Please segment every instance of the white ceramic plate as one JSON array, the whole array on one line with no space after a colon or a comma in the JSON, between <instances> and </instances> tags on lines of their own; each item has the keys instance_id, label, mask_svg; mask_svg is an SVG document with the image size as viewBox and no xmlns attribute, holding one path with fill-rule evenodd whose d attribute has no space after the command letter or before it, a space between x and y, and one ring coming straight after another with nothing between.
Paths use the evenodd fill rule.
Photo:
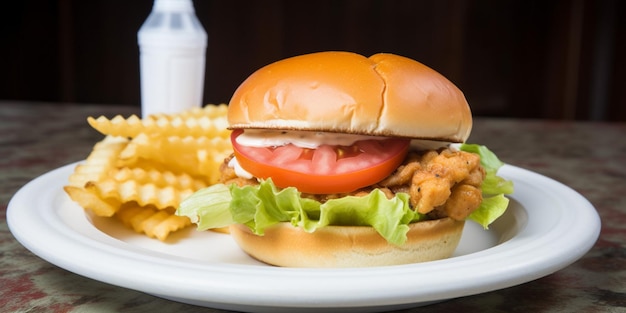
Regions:
<instances>
[{"instance_id":1,"label":"white ceramic plate","mask_svg":"<svg viewBox=\"0 0 626 313\"><path fill-rule=\"evenodd\" d=\"M182 302L210 307L242 311L266 312L331 309L342 311L370 312L413 307L437 301L487 292L524 283L552 273L569 265L584 255L596 241L600 230L600 219L592 205L577 192L551 179L523 169L506 165L499 174L515 182L515 192L507 213L486 230L471 222L467 223L460 245L453 257L445 260L398 266L345 269L300 269L271 267L255 261L239 250L228 235L211 232L184 231L165 243L138 235L109 219L90 217L66 196L62 189L75 166L71 164L45 174L24 186L9 202L7 217L10 230L23 245L37 255L53 264L89 278Z\"/></svg>"}]
</instances>

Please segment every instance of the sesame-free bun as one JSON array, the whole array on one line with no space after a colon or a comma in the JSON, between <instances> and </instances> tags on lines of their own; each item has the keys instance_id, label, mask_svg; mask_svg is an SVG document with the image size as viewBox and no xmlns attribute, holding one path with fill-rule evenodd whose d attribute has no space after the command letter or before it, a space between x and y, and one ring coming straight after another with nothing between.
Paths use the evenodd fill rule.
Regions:
<instances>
[{"instance_id":1,"label":"sesame-free bun","mask_svg":"<svg viewBox=\"0 0 626 313\"><path fill-rule=\"evenodd\" d=\"M412 59L392 54L381 53L368 57L353 53L332 51L307 54L284 59L261 68L248 77L236 90L229 103L228 118L231 128L250 128L325 131L381 136L392 136L452 142L464 142L469 136L472 125L471 112L463 93L452 83L438 72Z\"/></svg>"},{"instance_id":2,"label":"sesame-free bun","mask_svg":"<svg viewBox=\"0 0 626 313\"><path fill-rule=\"evenodd\" d=\"M419 222L409 224L410 229L407 235L408 241L401 246L396 246L389 243L371 227L363 226L328 226L318 229L311 233L306 232L302 228L293 226L287 222L280 223L265 230L264 236L254 235L247 226L240 224L232 224L229 229L230 233L242 250L254 258L269 264L284 267L365 267L395 265L422 262L442 259L450 257L456 249L461 237L465 221L457 221L449 218Z\"/></svg>"}]
</instances>

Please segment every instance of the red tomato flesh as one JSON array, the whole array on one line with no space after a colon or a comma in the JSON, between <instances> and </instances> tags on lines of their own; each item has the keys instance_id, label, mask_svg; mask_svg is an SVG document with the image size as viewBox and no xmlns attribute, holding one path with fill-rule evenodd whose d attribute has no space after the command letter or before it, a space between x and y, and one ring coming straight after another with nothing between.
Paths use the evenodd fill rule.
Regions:
<instances>
[{"instance_id":1,"label":"red tomato flesh","mask_svg":"<svg viewBox=\"0 0 626 313\"><path fill-rule=\"evenodd\" d=\"M235 129L231 136L231 140L237 160L241 167L256 177L265 179L271 178L276 186L283 188L290 187L296 187L300 192L318 194L347 193L377 183L389 175L402 163L409 149L410 140L402 139L364 140L355 142L352 146L340 146L322 145L315 149L301 148L291 144L275 147L251 147L238 144L236 138L244 131Z\"/></svg>"}]
</instances>

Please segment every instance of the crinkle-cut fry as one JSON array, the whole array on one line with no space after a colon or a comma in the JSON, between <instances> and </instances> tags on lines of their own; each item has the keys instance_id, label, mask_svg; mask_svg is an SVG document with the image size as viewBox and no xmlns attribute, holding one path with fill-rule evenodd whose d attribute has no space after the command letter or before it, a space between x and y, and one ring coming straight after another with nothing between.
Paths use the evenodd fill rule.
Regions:
<instances>
[{"instance_id":1,"label":"crinkle-cut fry","mask_svg":"<svg viewBox=\"0 0 626 313\"><path fill-rule=\"evenodd\" d=\"M87 159L76 167L64 189L71 198L85 209L91 211L98 216L108 217L115 216L137 232L163 241L171 233L191 225L191 221L187 217L175 216L175 209L183 199L200 189L217 182L219 175L219 167L225 158L232 152L226 118L227 105L208 105L203 108L197 108L174 114L156 114L143 119L133 115L127 118L118 115L110 120L104 117L87 119L91 126L105 135L104 139L96 144Z\"/></svg>"},{"instance_id":2,"label":"crinkle-cut fry","mask_svg":"<svg viewBox=\"0 0 626 313\"><path fill-rule=\"evenodd\" d=\"M185 136L199 137L203 136L229 138L230 132L226 116L226 105L209 105L202 109L198 108L177 114L155 114L142 119L135 115L125 118L119 114L111 119L101 116L97 118L88 117L88 122L93 128L106 135L111 135L128 137L133 138L143 133L152 136Z\"/></svg>"},{"instance_id":3,"label":"crinkle-cut fry","mask_svg":"<svg viewBox=\"0 0 626 313\"><path fill-rule=\"evenodd\" d=\"M110 217L114 215L118 210L120 208L121 202L113 198L111 199L103 199L93 190L72 186L64 186L65 192L69 195L71 199L77 203L83 208L92 212L97 216Z\"/></svg>"},{"instance_id":4,"label":"crinkle-cut fry","mask_svg":"<svg viewBox=\"0 0 626 313\"><path fill-rule=\"evenodd\" d=\"M151 121L163 129L170 128L164 134L171 136L179 136L183 137L190 136L197 136L220 137L225 138L229 137L231 132L228 128L227 113L228 107L225 103L218 105L208 105L202 108L194 108L174 114L153 114L144 119L146 121Z\"/></svg>"},{"instance_id":5,"label":"crinkle-cut fry","mask_svg":"<svg viewBox=\"0 0 626 313\"><path fill-rule=\"evenodd\" d=\"M96 183L90 184L87 188L95 188L99 196L104 199L111 198L118 199L123 203L133 201L137 202L140 206L153 205L159 208L173 207L177 207L181 201L195 192L196 190L191 188L183 189L178 189L173 186L159 187L152 183L141 184L134 180L128 180L123 182L117 181L111 178L108 178Z\"/></svg>"},{"instance_id":6,"label":"crinkle-cut fry","mask_svg":"<svg viewBox=\"0 0 626 313\"><path fill-rule=\"evenodd\" d=\"M148 218L160 210L152 206L141 206L136 203L129 202L131 203L126 203L116 212L115 217L119 220L124 224L131 227L135 231L139 233L143 233L143 228L142 224L144 220Z\"/></svg>"},{"instance_id":7,"label":"crinkle-cut fry","mask_svg":"<svg viewBox=\"0 0 626 313\"><path fill-rule=\"evenodd\" d=\"M147 235L151 237L155 237L161 240L165 240L168 234L172 232L191 225L189 218L177 216L164 211L160 211L144 221L143 225L144 231Z\"/></svg>"},{"instance_id":8,"label":"crinkle-cut fry","mask_svg":"<svg viewBox=\"0 0 626 313\"><path fill-rule=\"evenodd\" d=\"M84 187L87 182L92 181L98 181L107 176L110 170L114 168L120 153L127 145L129 141L127 138L110 136L105 136L102 140L94 145L92 151L83 163L76 166L74 171L69 178L69 186L79 187L80 188Z\"/></svg>"},{"instance_id":9,"label":"crinkle-cut fry","mask_svg":"<svg viewBox=\"0 0 626 313\"><path fill-rule=\"evenodd\" d=\"M121 209L115 214L116 218L126 225L132 228L135 232L144 233L150 237L156 238L162 241L166 240L169 234L178 230L182 229L191 225L189 218L181 216L175 216L173 207L161 210L151 206L140 206L136 203L130 202L123 205Z\"/></svg>"},{"instance_id":10,"label":"crinkle-cut fry","mask_svg":"<svg viewBox=\"0 0 626 313\"><path fill-rule=\"evenodd\" d=\"M122 160L118 157L116 161L116 168L120 169L126 167L136 169L141 169L147 171L152 171L165 172L172 171L168 164L164 164L154 160L139 158L132 157L131 159L126 160ZM179 174L179 171L174 173Z\"/></svg>"},{"instance_id":11,"label":"crinkle-cut fry","mask_svg":"<svg viewBox=\"0 0 626 313\"><path fill-rule=\"evenodd\" d=\"M176 174L172 172L152 169L122 167L113 171L110 175L114 180L121 182L132 180L136 181L139 184L154 184L155 186L160 188L171 187L181 190L190 189L198 190L208 186L204 180L196 179L185 173Z\"/></svg>"},{"instance_id":12,"label":"crinkle-cut fry","mask_svg":"<svg viewBox=\"0 0 626 313\"><path fill-rule=\"evenodd\" d=\"M146 126L144 124L142 120L138 116L134 114L125 119L122 115L117 115L111 119L104 116L99 116L98 118L88 117L87 120L90 126L104 135L110 135L127 137L131 138L142 132Z\"/></svg>"},{"instance_id":13,"label":"crinkle-cut fry","mask_svg":"<svg viewBox=\"0 0 626 313\"><path fill-rule=\"evenodd\" d=\"M209 153L205 150L201 151L198 151L198 157L201 161L198 166L198 170L205 178L208 183L208 185L212 185L218 183L221 176L220 167L224 162L224 159L229 156L232 152L232 150L225 150L221 152L217 152L213 151Z\"/></svg>"},{"instance_id":14,"label":"crinkle-cut fry","mask_svg":"<svg viewBox=\"0 0 626 313\"><path fill-rule=\"evenodd\" d=\"M214 177L208 181L211 184L216 182L216 173L219 173L219 165L232 151L232 146L229 139L216 137L184 137L170 136L166 138L155 138L144 134L140 134L132 140L120 154L119 157L118 166L131 166L142 159L155 161L159 163L167 165L168 170L177 173L187 173L192 176Z\"/></svg>"},{"instance_id":15,"label":"crinkle-cut fry","mask_svg":"<svg viewBox=\"0 0 626 313\"><path fill-rule=\"evenodd\" d=\"M81 164L77 165L74 171L70 176L68 181L68 185L64 187L65 192L69 195L72 200L76 202L85 209L92 211L95 215L108 217L113 215L118 209L122 202L115 199L109 199L103 198L93 190L89 190L85 187L93 182L103 179L114 168L118 156L128 143L128 139L120 137L106 136L101 141L95 144L92 151L85 161Z\"/></svg>"}]
</instances>

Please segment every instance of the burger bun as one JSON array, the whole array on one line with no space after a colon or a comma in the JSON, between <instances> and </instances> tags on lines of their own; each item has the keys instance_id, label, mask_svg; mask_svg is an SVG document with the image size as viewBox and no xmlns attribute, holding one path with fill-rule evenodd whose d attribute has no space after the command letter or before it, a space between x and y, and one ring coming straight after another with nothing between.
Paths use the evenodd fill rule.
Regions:
<instances>
[{"instance_id":1,"label":"burger bun","mask_svg":"<svg viewBox=\"0 0 626 313\"><path fill-rule=\"evenodd\" d=\"M464 226L465 221L457 221L450 218L418 222L410 224L406 242L400 246L390 244L371 227L363 226L327 226L310 233L299 227L295 227L286 222L280 223L265 230L264 234L260 236L255 234L246 226L242 224L232 224L229 230L231 235L242 250L254 258L268 264L283 267L304 267L327 268L365 267L395 265L430 261L448 258L453 254L460 240Z\"/></svg>"},{"instance_id":2,"label":"burger bun","mask_svg":"<svg viewBox=\"0 0 626 313\"><path fill-rule=\"evenodd\" d=\"M470 108L462 92L451 82L439 73L419 62L399 55L382 53L367 57L355 53L330 51L302 55L281 60L261 68L248 77L234 93L229 103L228 117L230 128L249 128L338 132L377 136L400 137L450 142L464 142L470 134L472 123Z\"/></svg>"}]
</instances>

